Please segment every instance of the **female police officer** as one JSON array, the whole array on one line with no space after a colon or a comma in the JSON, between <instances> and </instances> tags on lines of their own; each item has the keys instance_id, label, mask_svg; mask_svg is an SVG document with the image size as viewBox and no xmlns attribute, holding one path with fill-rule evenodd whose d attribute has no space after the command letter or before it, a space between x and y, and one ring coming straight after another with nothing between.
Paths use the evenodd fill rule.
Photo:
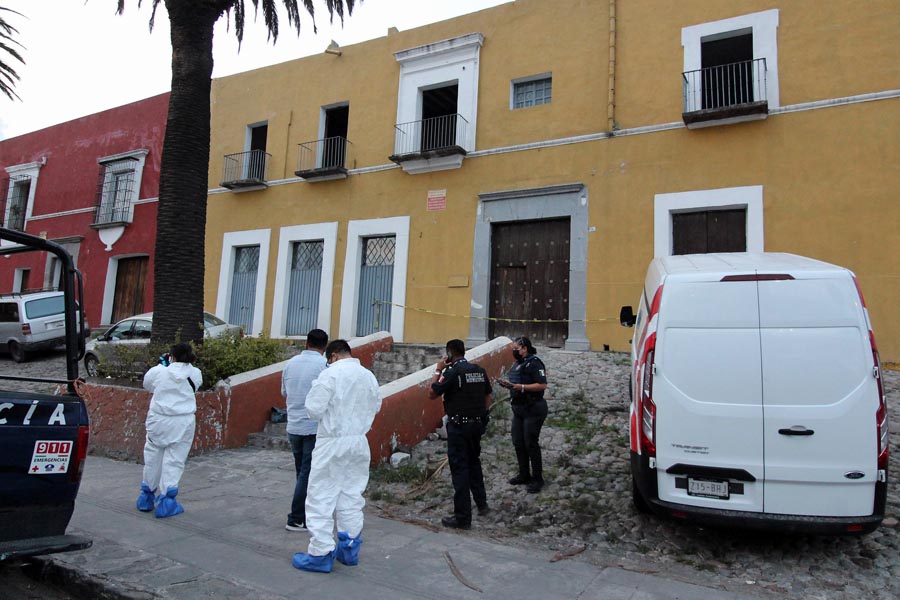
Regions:
<instances>
[{"instance_id":1,"label":"female police officer","mask_svg":"<svg viewBox=\"0 0 900 600\"><path fill-rule=\"evenodd\" d=\"M513 354L516 362L509 371L508 380L498 380L500 385L510 390L513 415L511 429L511 435L517 456L518 474L508 481L512 485L526 484L528 493L538 493L544 485L542 473L542 459L539 441L540 431L549 411L543 395L547 385L545 366L536 355L536 351L528 337L518 337L513 344Z\"/></svg>"}]
</instances>

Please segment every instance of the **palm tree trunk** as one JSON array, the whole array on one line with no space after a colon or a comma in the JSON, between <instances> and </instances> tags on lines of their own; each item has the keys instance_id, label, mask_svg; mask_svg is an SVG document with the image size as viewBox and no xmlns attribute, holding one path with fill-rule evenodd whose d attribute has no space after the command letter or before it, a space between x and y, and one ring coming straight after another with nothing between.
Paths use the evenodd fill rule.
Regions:
<instances>
[{"instance_id":1,"label":"palm tree trunk","mask_svg":"<svg viewBox=\"0 0 900 600\"><path fill-rule=\"evenodd\" d=\"M214 24L223 11L212 3L197 2L193 0L165 0L171 26L172 60L172 86L161 163L154 269L154 310L153 339L169 343L176 340L202 342L205 231L207 200L210 130L210 99Z\"/></svg>"}]
</instances>

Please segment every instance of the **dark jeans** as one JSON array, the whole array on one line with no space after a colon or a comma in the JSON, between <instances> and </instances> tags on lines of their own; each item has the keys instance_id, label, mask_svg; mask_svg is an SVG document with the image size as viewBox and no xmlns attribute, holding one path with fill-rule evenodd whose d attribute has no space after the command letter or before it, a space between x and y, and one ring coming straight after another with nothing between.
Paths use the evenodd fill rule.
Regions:
<instances>
[{"instance_id":1,"label":"dark jeans","mask_svg":"<svg viewBox=\"0 0 900 600\"><path fill-rule=\"evenodd\" d=\"M288 516L288 521L296 523L306 523L305 507L309 475L311 466L311 457L316 441L316 435L302 435L288 434L295 463L296 480L290 514Z\"/></svg>"},{"instance_id":2,"label":"dark jeans","mask_svg":"<svg viewBox=\"0 0 900 600\"><path fill-rule=\"evenodd\" d=\"M520 476L542 482L542 458L539 440L540 432L548 413L547 400L541 399L528 406L522 405L512 405L513 415L511 427L511 437L515 448Z\"/></svg>"},{"instance_id":3,"label":"dark jeans","mask_svg":"<svg viewBox=\"0 0 900 600\"><path fill-rule=\"evenodd\" d=\"M472 518L472 509L470 493L476 504L482 506L486 504L486 494L480 457L481 447L480 441L487 424L477 422L458 425L447 422L447 451L454 493L454 514L459 522L470 523Z\"/></svg>"}]
</instances>

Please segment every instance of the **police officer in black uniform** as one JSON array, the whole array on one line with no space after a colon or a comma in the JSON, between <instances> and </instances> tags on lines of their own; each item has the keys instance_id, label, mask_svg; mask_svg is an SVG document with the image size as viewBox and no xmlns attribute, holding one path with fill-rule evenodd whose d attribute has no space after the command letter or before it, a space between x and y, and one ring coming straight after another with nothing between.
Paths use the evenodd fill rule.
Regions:
<instances>
[{"instance_id":1,"label":"police officer in black uniform","mask_svg":"<svg viewBox=\"0 0 900 600\"><path fill-rule=\"evenodd\" d=\"M516 361L508 373L508 380L498 380L499 385L509 389L513 415L511 427L511 435L517 456L518 474L509 480L510 484L516 485L525 484L529 493L538 493L544 485L542 473L542 456L539 441L540 431L548 413L548 407L543 395L547 385L545 366L536 355L536 351L528 337L518 337L513 344L513 354Z\"/></svg>"},{"instance_id":2,"label":"police officer in black uniform","mask_svg":"<svg viewBox=\"0 0 900 600\"><path fill-rule=\"evenodd\" d=\"M429 395L432 399L443 395L444 410L447 416L447 451L454 492L454 515L442 517L442 524L449 528L467 529L471 528L472 512L471 499L474 498L479 514L484 515L489 511L480 458L481 438L485 431L488 420L487 407L492 396L491 384L484 369L465 360L465 343L457 338L446 343L447 356L442 358L437 364Z\"/></svg>"}]
</instances>

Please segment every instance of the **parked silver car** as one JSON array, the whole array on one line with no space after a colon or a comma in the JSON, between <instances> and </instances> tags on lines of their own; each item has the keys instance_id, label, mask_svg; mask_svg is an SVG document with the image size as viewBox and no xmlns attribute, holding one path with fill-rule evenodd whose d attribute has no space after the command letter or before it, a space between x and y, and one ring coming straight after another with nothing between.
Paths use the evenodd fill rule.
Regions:
<instances>
[{"instance_id":1,"label":"parked silver car","mask_svg":"<svg viewBox=\"0 0 900 600\"><path fill-rule=\"evenodd\" d=\"M118 322L101 335L87 343L84 360L84 364L88 375L94 377L98 375L98 368L101 362L111 360L114 355L114 348L129 345L146 345L150 343L153 313L149 312L129 317ZM204 338L214 338L229 335L242 336L242 328L238 325L229 324L211 313L204 312Z\"/></svg>"}]
</instances>

